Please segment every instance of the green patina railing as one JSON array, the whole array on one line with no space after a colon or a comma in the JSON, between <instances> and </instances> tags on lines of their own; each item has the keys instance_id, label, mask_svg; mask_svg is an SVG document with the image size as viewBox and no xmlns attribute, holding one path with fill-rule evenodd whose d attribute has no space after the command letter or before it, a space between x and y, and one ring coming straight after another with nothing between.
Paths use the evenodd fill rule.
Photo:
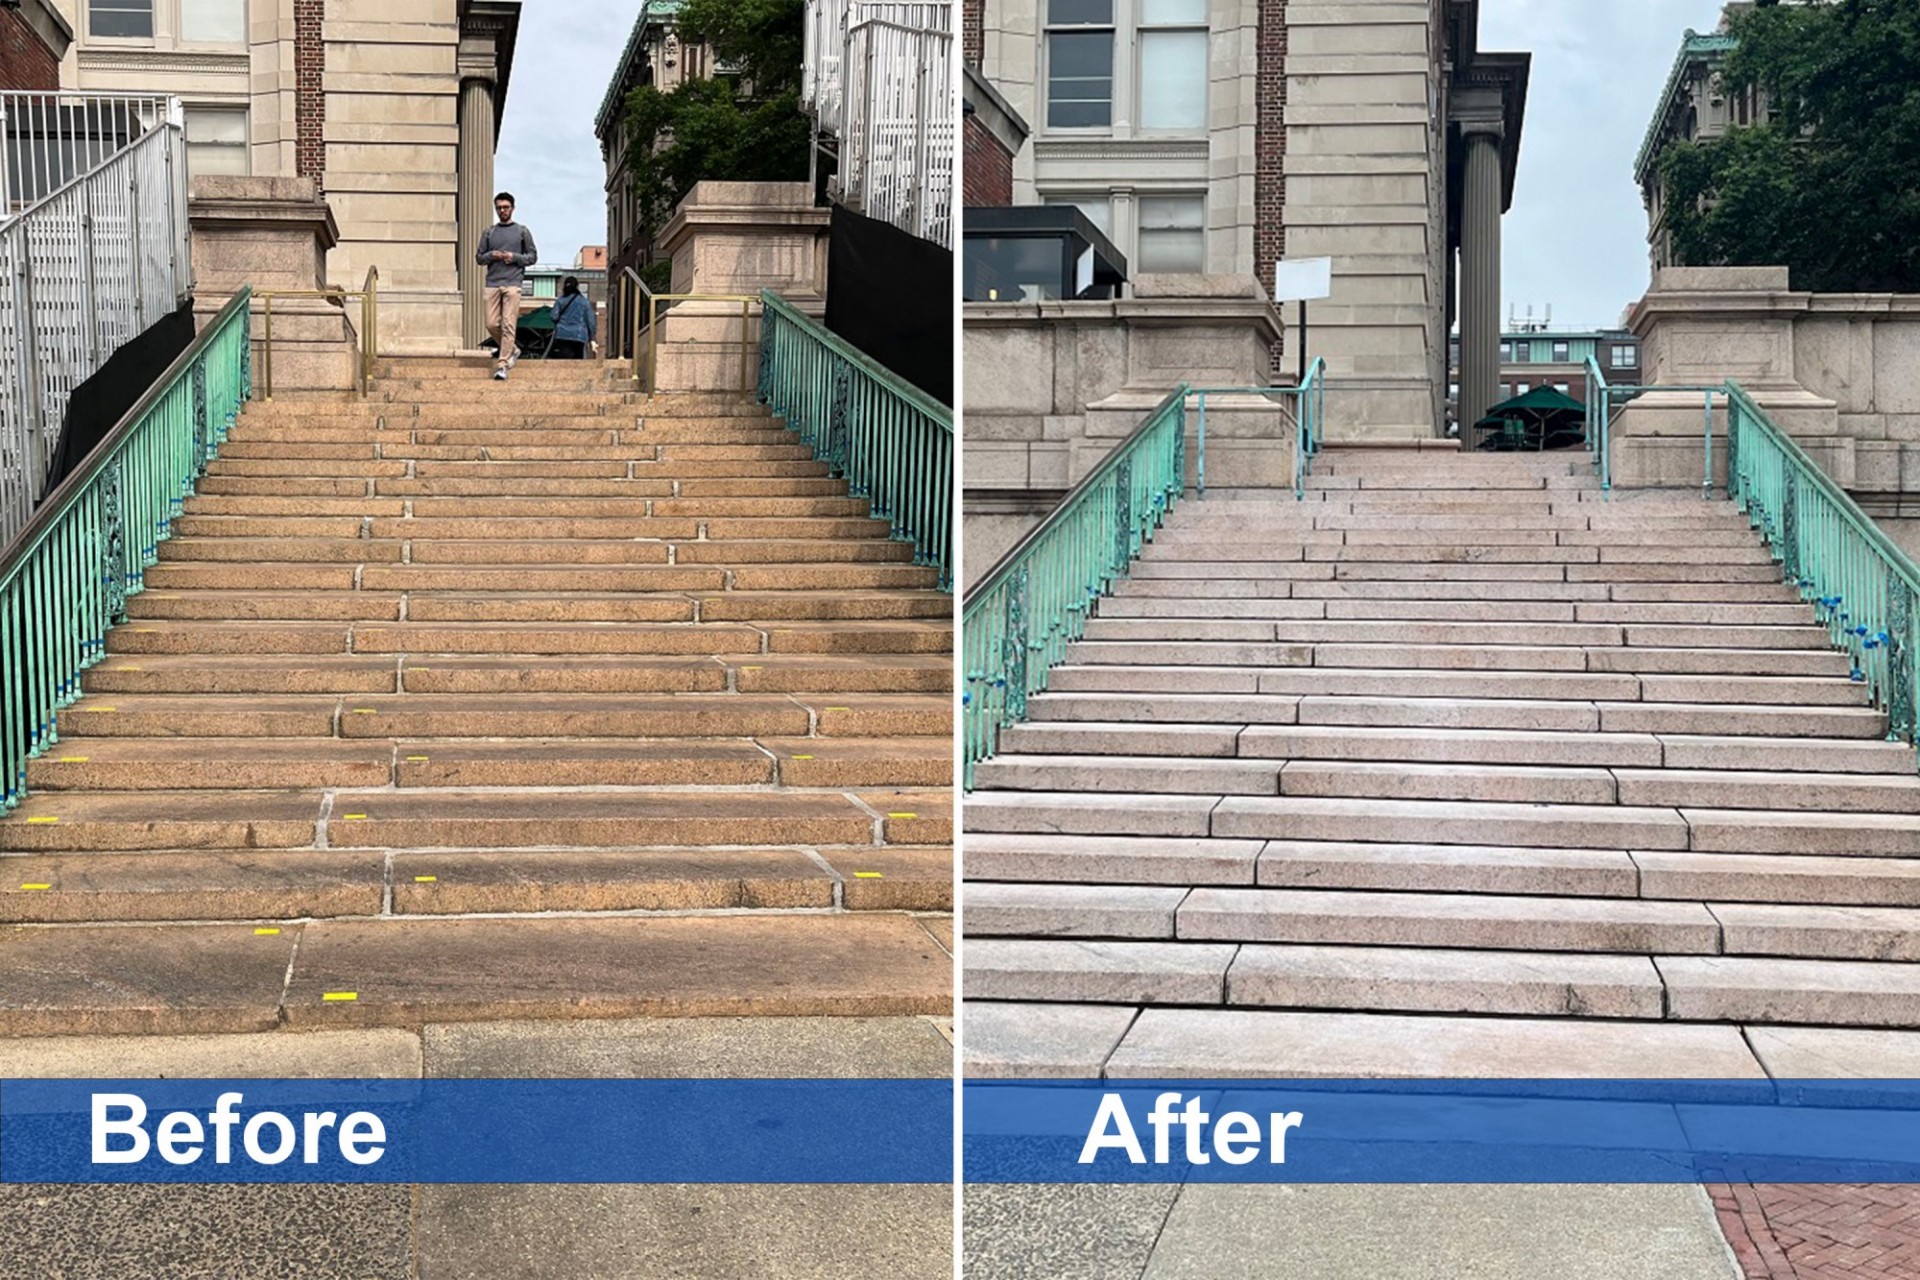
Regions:
<instances>
[{"instance_id":1,"label":"green patina railing","mask_svg":"<svg viewBox=\"0 0 1920 1280\"><path fill-rule=\"evenodd\" d=\"M954 437L951 411L812 320L770 290L762 296L764 305L760 352L759 397L837 474L847 478L852 496L868 498L874 516L889 520L893 537L914 544L915 563L937 568L942 590L952 590L953 482Z\"/></svg>"},{"instance_id":2,"label":"green patina railing","mask_svg":"<svg viewBox=\"0 0 1920 1280\"><path fill-rule=\"evenodd\" d=\"M250 395L249 290L241 290L76 470L50 494L0 556L0 780L5 788L0 810L12 810L26 794L26 761L57 742L57 713L80 698L82 673L103 658L107 628L124 618L127 598L144 589L144 570L158 560L157 550Z\"/></svg>"},{"instance_id":3,"label":"green patina railing","mask_svg":"<svg viewBox=\"0 0 1920 1280\"><path fill-rule=\"evenodd\" d=\"M1781 563L1785 580L1811 602L1835 644L1852 657L1852 678L1867 685L1875 705L1888 713L1888 738L1915 742L1915 656L1920 647L1914 602L1920 593L1920 567L1875 524L1736 383L1723 387L1728 406L1727 471L1729 493Z\"/></svg>"},{"instance_id":4,"label":"green patina railing","mask_svg":"<svg viewBox=\"0 0 1920 1280\"><path fill-rule=\"evenodd\" d=\"M965 595L962 620L964 785L971 788L975 764L996 752L1000 730L1025 718L1027 698L1046 687L1051 668L1064 658L1066 647L1081 636L1094 603L1125 572L1182 495L1186 484L1186 384L1182 384L1070 491L1049 516L1023 538Z\"/></svg>"},{"instance_id":5,"label":"green patina railing","mask_svg":"<svg viewBox=\"0 0 1920 1280\"><path fill-rule=\"evenodd\" d=\"M1224 395L1257 396L1282 404L1291 404L1295 445L1292 466L1293 491L1297 500L1304 500L1306 478L1311 472L1312 460L1320 452L1324 409L1325 360L1315 357L1299 385L1291 387L1190 387L1187 394L1196 406L1196 490L1203 497L1206 491L1206 454L1208 398Z\"/></svg>"}]
</instances>

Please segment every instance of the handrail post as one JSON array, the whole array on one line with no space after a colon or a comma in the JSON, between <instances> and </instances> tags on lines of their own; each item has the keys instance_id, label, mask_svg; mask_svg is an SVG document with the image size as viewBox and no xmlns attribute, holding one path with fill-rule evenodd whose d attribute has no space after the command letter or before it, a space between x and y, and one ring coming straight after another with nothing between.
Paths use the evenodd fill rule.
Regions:
<instances>
[{"instance_id":1,"label":"handrail post","mask_svg":"<svg viewBox=\"0 0 1920 1280\"><path fill-rule=\"evenodd\" d=\"M1203 390L1198 393L1196 467L1197 497L1204 501L1206 494L1205 454L1206 450L1206 392Z\"/></svg>"},{"instance_id":2,"label":"handrail post","mask_svg":"<svg viewBox=\"0 0 1920 1280\"><path fill-rule=\"evenodd\" d=\"M267 293L263 299L265 309L264 322L263 366L263 401L273 401L272 373L272 339L272 293Z\"/></svg>"},{"instance_id":3,"label":"handrail post","mask_svg":"<svg viewBox=\"0 0 1920 1280\"><path fill-rule=\"evenodd\" d=\"M659 319L658 303L657 299L649 298L649 317L647 341L648 351L646 396L650 401L657 391L658 376L657 367L657 343Z\"/></svg>"},{"instance_id":4,"label":"handrail post","mask_svg":"<svg viewBox=\"0 0 1920 1280\"><path fill-rule=\"evenodd\" d=\"M1711 390L1704 392L1703 477L1701 496L1704 501L1710 499L1713 479L1712 430L1713 393Z\"/></svg>"}]
</instances>

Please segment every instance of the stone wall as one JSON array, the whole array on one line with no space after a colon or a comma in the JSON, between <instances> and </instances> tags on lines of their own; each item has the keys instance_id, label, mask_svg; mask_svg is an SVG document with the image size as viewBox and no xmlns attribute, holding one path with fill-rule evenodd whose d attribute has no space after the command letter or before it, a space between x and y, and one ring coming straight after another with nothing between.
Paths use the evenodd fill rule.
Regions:
<instances>
[{"instance_id":1,"label":"stone wall","mask_svg":"<svg viewBox=\"0 0 1920 1280\"><path fill-rule=\"evenodd\" d=\"M1655 272L1652 287L1630 314L1630 326L1642 340L1642 379L1647 385L1713 385L1730 378L1739 382L1824 470L1911 549L1920 543L1920 295L1807 293L1790 290L1787 269L1780 268L1664 268ZM1649 394L1623 410L1612 428L1615 477L1622 484L1698 487L1705 469L1705 417L1700 393ZM1714 477L1724 483L1724 409L1714 414Z\"/></svg>"},{"instance_id":2,"label":"stone wall","mask_svg":"<svg viewBox=\"0 0 1920 1280\"><path fill-rule=\"evenodd\" d=\"M965 563L971 581L1037 522L1179 383L1223 387L1265 386L1280 318L1253 281L1240 276L1145 275L1135 279L1135 297L1120 300L966 304L963 312L965 443L963 463ZM1212 488L1277 489L1292 485L1293 425L1289 410L1256 395L1222 395L1209 398L1206 472ZM1199 462L1190 447L1188 476L1197 479Z\"/></svg>"}]
</instances>

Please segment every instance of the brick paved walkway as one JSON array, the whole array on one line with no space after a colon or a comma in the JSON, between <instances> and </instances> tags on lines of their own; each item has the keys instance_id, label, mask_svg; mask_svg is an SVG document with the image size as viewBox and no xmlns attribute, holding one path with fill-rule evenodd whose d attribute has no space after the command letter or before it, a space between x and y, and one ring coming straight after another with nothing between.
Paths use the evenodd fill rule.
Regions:
<instances>
[{"instance_id":1,"label":"brick paved walkway","mask_svg":"<svg viewBox=\"0 0 1920 1280\"><path fill-rule=\"evenodd\" d=\"M1913 1280L1920 1275L1920 1186L1879 1184L1708 1184L1721 1226L1749 1280Z\"/></svg>"}]
</instances>

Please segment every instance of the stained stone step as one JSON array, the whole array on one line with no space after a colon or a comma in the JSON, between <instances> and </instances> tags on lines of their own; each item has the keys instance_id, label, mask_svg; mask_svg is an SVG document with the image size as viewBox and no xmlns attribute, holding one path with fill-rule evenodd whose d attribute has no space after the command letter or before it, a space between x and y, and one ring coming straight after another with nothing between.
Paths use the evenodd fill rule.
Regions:
<instances>
[{"instance_id":1,"label":"stained stone step","mask_svg":"<svg viewBox=\"0 0 1920 1280\"><path fill-rule=\"evenodd\" d=\"M1203 941L1278 942L1543 951L1715 954L1721 951L1720 925L1701 904L1596 898L1538 898L1477 894L1310 891L1202 887L1192 891L1176 910L1178 937Z\"/></svg>"},{"instance_id":2,"label":"stained stone step","mask_svg":"<svg viewBox=\"0 0 1920 1280\"><path fill-rule=\"evenodd\" d=\"M1663 1014L1663 987L1651 961L1643 957L1532 952L1421 950L1393 947L1243 946L1228 970L1226 1004L1238 1006L1553 1016L1588 1018L1660 1018Z\"/></svg>"},{"instance_id":3,"label":"stained stone step","mask_svg":"<svg viewBox=\"0 0 1920 1280\"><path fill-rule=\"evenodd\" d=\"M259 937L249 924L17 927L0 930L0 963L16 978L0 991L0 1034L173 1034L419 1025L447 1021L635 1016L782 1016L939 1014L949 1007L952 960L918 921L899 914L848 913L823 915L320 921ZM351 991L353 1000L326 998Z\"/></svg>"}]
</instances>

